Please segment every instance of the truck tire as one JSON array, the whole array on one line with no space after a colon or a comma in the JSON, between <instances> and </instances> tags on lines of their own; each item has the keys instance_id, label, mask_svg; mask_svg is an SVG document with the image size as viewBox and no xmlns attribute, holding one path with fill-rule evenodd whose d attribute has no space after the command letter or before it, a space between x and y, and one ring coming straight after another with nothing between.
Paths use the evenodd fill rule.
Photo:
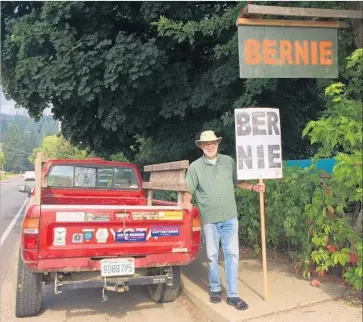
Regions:
<instances>
[{"instance_id":1,"label":"truck tire","mask_svg":"<svg viewBox=\"0 0 363 322\"><path fill-rule=\"evenodd\" d=\"M179 294L181 283L181 271L180 266L173 266L172 268L173 280L173 286L169 286L166 284L158 284L148 285L148 291L150 299L156 303L166 303L175 301Z\"/></svg>"},{"instance_id":2,"label":"truck tire","mask_svg":"<svg viewBox=\"0 0 363 322\"><path fill-rule=\"evenodd\" d=\"M17 282L16 291L16 302L15 313L16 317L27 317L34 316L39 313L42 305L42 275L38 273L34 273L28 270L28 269L24 264L22 260L21 255L19 253L18 266Z\"/></svg>"}]
</instances>

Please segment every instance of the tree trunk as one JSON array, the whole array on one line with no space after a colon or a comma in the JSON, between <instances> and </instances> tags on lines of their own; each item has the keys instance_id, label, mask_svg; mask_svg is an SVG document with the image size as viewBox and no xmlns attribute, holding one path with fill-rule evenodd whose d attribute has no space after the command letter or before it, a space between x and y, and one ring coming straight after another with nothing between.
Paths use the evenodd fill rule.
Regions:
<instances>
[{"instance_id":1,"label":"tree trunk","mask_svg":"<svg viewBox=\"0 0 363 322\"><path fill-rule=\"evenodd\" d=\"M363 215L362 208L362 206L359 212L358 216L355 223L354 228L357 232L362 232Z\"/></svg>"},{"instance_id":2,"label":"tree trunk","mask_svg":"<svg viewBox=\"0 0 363 322\"><path fill-rule=\"evenodd\" d=\"M355 43L357 48L363 48L363 23L362 19L351 19L351 23L353 30L354 37ZM357 10L362 11L363 9L363 2L361 1L348 1L350 2L346 2L346 8L350 10Z\"/></svg>"}]
</instances>

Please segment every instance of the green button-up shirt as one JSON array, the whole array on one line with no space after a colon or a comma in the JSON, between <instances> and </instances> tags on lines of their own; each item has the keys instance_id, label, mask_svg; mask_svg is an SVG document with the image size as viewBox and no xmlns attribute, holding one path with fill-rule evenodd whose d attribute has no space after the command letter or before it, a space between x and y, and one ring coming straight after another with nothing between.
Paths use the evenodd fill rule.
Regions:
<instances>
[{"instance_id":1,"label":"green button-up shirt","mask_svg":"<svg viewBox=\"0 0 363 322\"><path fill-rule=\"evenodd\" d=\"M215 166L211 164L204 156L196 160L189 167L186 176L186 183L188 192L194 197L201 216L202 224L218 222L233 218L237 216L237 210L234 193L234 185L238 183L236 169L236 162L228 155L218 154Z\"/></svg>"}]
</instances>

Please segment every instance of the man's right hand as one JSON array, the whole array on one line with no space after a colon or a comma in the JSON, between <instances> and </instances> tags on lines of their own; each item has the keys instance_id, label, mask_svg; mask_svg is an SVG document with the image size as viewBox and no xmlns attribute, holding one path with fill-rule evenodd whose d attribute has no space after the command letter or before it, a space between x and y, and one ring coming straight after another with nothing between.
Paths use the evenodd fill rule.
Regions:
<instances>
[{"instance_id":1,"label":"man's right hand","mask_svg":"<svg viewBox=\"0 0 363 322\"><path fill-rule=\"evenodd\" d=\"M186 201L182 202L180 206L181 208L186 210L190 212L191 211L193 206L191 202L189 201Z\"/></svg>"}]
</instances>

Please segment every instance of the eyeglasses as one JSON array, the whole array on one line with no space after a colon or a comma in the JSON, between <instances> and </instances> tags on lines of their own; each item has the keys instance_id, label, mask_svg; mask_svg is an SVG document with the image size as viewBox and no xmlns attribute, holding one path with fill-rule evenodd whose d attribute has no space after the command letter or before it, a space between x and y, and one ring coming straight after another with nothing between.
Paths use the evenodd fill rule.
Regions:
<instances>
[{"instance_id":1,"label":"eyeglasses","mask_svg":"<svg viewBox=\"0 0 363 322\"><path fill-rule=\"evenodd\" d=\"M219 143L217 141L213 141L211 142L207 142L201 143L201 146L206 147L207 146L211 146L216 145Z\"/></svg>"}]
</instances>

